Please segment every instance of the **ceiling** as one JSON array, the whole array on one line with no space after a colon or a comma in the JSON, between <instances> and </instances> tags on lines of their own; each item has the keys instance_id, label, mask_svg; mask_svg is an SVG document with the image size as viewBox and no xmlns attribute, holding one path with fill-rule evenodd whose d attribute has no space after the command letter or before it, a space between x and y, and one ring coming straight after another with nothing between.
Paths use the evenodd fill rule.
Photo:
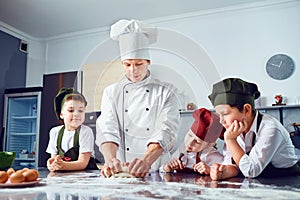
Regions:
<instances>
[{"instance_id":1,"label":"ceiling","mask_svg":"<svg viewBox=\"0 0 300 200\"><path fill-rule=\"evenodd\" d=\"M263 0L105 0L19 0L0 0L0 26L9 26L35 38L47 38L75 32L85 31L91 29L107 28L121 18L145 20L170 16L178 15L212 9L217 9L230 6L234 6L241 4L257 2Z\"/></svg>"}]
</instances>

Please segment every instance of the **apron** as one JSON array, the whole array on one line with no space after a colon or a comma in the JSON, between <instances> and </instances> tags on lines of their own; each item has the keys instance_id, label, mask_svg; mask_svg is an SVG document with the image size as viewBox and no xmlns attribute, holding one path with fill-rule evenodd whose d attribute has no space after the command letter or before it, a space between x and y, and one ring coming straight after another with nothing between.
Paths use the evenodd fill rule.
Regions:
<instances>
[{"instance_id":1,"label":"apron","mask_svg":"<svg viewBox=\"0 0 300 200\"><path fill-rule=\"evenodd\" d=\"M259 178L269 178L280 177L296 175L300 175L300 167L299 163L297 163L291 167L287 168L277 168L272 165L272 163L269 163L258 177ZM258 132L262 119L263 115L259 112L258 111L257 123L257 127L256 132ZM256 134L253 135L252 144L252 148L255 144ZM245 154L249 155L250 151ZM232 158L233 164L235 164L235 163Z\"/></svg>"},{"instance_id":2,"label":"apron","mask_svg":"<svg viewBox=\"0 0 300 200\"><path fill-rule=\"evenodd\" d=\"M57 140L57 144L58 154L61 156L63 160L67 162L72 161L76 161L78 160L79 152L79 137L80 127L76 130L74 136L73 147L71 148L66 152L64 152L64 151L61 147L62 140L65 127L64 125L60 130L58 134ZM85 169L86 170L94 170L99 169L96 164L95 158L91 157L90 158L89 162Z\"/></svg>"}]
</instances>

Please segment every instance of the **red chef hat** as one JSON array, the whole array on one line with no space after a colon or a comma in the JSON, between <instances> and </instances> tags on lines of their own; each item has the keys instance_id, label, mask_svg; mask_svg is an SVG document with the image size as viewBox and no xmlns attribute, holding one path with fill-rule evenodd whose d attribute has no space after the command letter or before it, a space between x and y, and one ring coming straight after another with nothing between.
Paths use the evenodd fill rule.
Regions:
<instances>
[{"instance_id":1,"label":"red chef hat","mask_svg":"<svg viewBox=\"0 0 300 200\"><path fill-rule=\"evenodd\" d=\"M204 141L208 142L209 143L215 142L218 138L223 136L225 129L220 123L219 121L219 117L214 113L204 108L200 108L200 109L194 111L193 114L194 122L190 128L193 133L198 137Z\"/></svg>"}]
</instances>

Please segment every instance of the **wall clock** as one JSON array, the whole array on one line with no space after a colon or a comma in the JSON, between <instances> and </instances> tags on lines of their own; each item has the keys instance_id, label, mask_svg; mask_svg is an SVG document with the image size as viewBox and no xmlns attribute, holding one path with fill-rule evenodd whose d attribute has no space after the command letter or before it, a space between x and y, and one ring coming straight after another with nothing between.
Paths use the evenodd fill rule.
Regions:
<instances>
[{"instance_id":1,"label":"wall clock","mask_svg":"<svg viewBox=\"0 0 300 200\"><path fill-rule=\"evenodd\" d=\"M266 64L266 71L269 76L274 79L279 80L283 80L288 78L292 75L295 70L295 64L292 58L287 55L283 54L276 54L271 57L268 60Z\"/></svg>"}]
</instances>

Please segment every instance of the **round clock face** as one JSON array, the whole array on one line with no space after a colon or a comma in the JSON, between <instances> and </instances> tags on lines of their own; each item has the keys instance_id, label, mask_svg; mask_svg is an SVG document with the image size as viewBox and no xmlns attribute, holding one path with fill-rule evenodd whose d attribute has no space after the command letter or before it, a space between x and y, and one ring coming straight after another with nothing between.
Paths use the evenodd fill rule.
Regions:
<instances>
[{"instance_id":1,"label":"round clock face","mask_svg":"<svg viewBox=\"0 0 300 200\"><path fill-rule=\"evenodd\" d=\"M289 78L293 73L295 69L295 65L294 62L291 57L288 56L284 54L276 54L269 59L266 64L266 70L268 75L272 78L279 80L281 80Z\"/></svg>"}]
</instances>

